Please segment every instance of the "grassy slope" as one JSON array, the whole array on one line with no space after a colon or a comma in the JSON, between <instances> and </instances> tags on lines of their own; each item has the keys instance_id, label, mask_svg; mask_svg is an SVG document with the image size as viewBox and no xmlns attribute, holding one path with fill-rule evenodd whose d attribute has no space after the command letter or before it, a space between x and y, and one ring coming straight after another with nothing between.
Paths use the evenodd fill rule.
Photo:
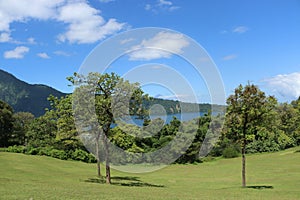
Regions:
<instances>
[{"instance_id":1,"label":"grassy slope","mask_svg":"<svg viewBox=\"0 0 300 200\"><path fill-rule=\"evenodd\" d=\"M65 161L58 160L53 158L9 153L0 153L0 199L219 199L290 199L300 199L300 153L293 153L300 148L300 147L280 152L267 154L251 155L247 157L247 183L251 186L272 186L273 189L268 188L258 189L249 188L243 189L240 186L240 173L241 163L240 158L232 159L222 159L207 163L196 165L173 165L155 172L144 174L130 174L112 171L114 185L109 186L102 183L95 177L96 167L94 164L87 164L79 162Z\"/></svg>"}]
</instances>

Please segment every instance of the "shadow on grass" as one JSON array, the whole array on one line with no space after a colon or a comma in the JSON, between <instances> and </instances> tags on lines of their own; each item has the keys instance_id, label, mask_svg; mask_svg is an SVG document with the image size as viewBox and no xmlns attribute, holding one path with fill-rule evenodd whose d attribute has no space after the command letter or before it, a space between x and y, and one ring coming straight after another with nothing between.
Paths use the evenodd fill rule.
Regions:
<instances>
[{"instance_id":1,"label":"shadow on grass","mask_svg":"<svg viewBox=\"0 0 300 200\"><path fill-rule=\"evenodd\" d=\"M246 188L255 189L261 190L264 189L274 189L274 187L272 186L263 185L260 185L256 186L246 186Z\"/></svg>"},{"instance_id":2,"label":"shadow on grass","mask_svg":"<svg viewBox=\"0 0 300 200\"><path fill-rule=\"evenodd\" d=\"M112 185L122 186L133 187L166 187L163 185L152 184L150 183L144 182L139 179L139 177L133 177L127 176L123 177L117 176L115 177L111 177ZM106 182L105 177L100 177L98 178L90 178L86 180L83 181L85 182L92 183L105 184Z\"/></svg>"}]
</instances>

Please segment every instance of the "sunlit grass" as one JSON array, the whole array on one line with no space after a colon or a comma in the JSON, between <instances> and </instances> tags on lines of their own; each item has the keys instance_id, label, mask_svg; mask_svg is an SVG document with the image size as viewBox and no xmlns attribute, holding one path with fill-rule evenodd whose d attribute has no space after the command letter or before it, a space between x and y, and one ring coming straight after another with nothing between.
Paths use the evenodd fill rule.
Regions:
<instances>
[{"instance_id":1,"label":"sunlit grass","mask_svg":"<svg viewBox=\"0 0 300 200\"><path fill-rule=\"evenodd\" d=\"M215 161L194 165L172 165L163 169L151 173L141 174L131 174L112 170L112 185L106 185L103 180L96 176L96 168L95 164L88 164L80 162L68 161L64 161L48 157L34 156L19 154L0 152L0 199L281 199L300 199L300 153L295 153L300 147L280 152L251 155L247 156L247 182L250 187L245 189L241 188L241 162L240 158L230 159L218 159Z\"/></svg>"}]
</instances>

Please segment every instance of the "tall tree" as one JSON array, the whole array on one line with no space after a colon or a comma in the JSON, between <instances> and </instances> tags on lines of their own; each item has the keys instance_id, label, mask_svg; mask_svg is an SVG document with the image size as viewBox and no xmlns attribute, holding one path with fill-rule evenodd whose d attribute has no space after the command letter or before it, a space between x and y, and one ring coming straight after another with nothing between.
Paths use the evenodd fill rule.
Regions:
<instances>
[{"instance_id":1,"label":"tall tree","mask_svg":"<svg viewBox=\"0 0 300 200\"><path fill-rule=\"evenodd\" d=\"M28 130L30 123L34 120L34 116L32 113L28 112L18 112L13 114L14 121L13 126L13 133L10 139L11 146L12 145L26 145L25 135Z\"/></svg>"},{"instance_id":2,"label":"tall tree","mask_svg":"<svg viewBox=\"0 0 300 200\"><path fill-rule=\"evenodd\" d=\"M81 148L83 147L78 137L78 134L75 125L72 106L72 96L71 94L64 97L57 98L52 95L51 95L47 98L50 102L52 109L47 111L47 114L51 114L54 119L55 117L57 124L57 128L56 139L61 145L63 149L68 150Z\"/></svg>"},{"instance_id":3,"label":"tall tree","mask_svg":"<svg viewBox=\"0 0 300 200\"><path fill-rule=\"evenodd\" d=\"M5 102L1 100L0 101L0 147L5 147L9 146L9 140L13 131L13 120L14 122L13 115L13 110L11 106Z\"/></svg>"},{"instance_id":4,"label":"tall tree","mask_svg":"<svg viewBox=\"0 0 300 200\"><path fill-rule=\"evenodd\" d=\"M53 119L51 115L50 116L49 112L45 113L46 114L33 120L28 127L28 129L26 133L27 146L36 148L39 147L54 146L56 142L55 139L57 131L56 119Z\"/></svg>"},{"instance_id":5,"label":"tall tree","mask_svg":"<svg viewBox=\"0 0 300 200\"><path fill-rule=\"evenodd\" d=\"M245 158L246 151L247 139L257 133L257 128L263 124L261 123L266 123L266 119L268 118L268 114L271 110L275 108L277 102L275 98L271 96L267 97L264 92L260 91L257 86L248 84L244 87L240 84L235 90L234 94L230 96L227 100L228 106L226 116L226 123L227 133L230 138L241 144L242 154L242 186L246 188L246 156Z\"/></svg>"},{"instance_id":6,"label":"tall tree","mask_svg":"<svg viewBox=\"0 0 300 200\"><path fill-rule=\"evenodd\" d=\"M77 121L80 121L84 124L82 128L91 132L93 132L96 145L96 155L98 162L98 173L100 164L99 151L100 149L99 144L103 144L106 168L106 183L111 184L110 163L110 153L108 137L111 131L111 127L115 122L115 120L125 115L142 113L142 107L141 109L143 95L142 91L137 83L129 83L129 81L124 80L114 73L108 74L90 73L86 76L75 73L72 77L66 78L75 86L79 86L75 89L73 105L75 110L75 119L77 116ZM93 109L96 113L96 120L97 124L95 124L95 117L90 114ZM82 125L77 123L77 127ZM94 102L94 106L90 104ZM88 97L94 98L92 100ZM76 112L81 114L76 114Z\"/></svg>"}]
</instances>

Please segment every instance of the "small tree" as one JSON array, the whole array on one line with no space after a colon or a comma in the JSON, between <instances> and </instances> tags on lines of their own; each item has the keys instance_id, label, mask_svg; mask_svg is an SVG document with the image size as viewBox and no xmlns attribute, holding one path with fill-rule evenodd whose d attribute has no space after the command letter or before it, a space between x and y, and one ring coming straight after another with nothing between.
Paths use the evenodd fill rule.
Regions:
<instances>
[{"instance_id":1,"label":"small tree","mask_svg":"<svg viewBox=\"0 0 300 200\"><path fill-rule=\"evenodd\" d=\"M257 133L257 128L265 123L268 118L268 113L273 109L274 109L277 102L275 98L270 96L266 97L265 93L259 90L258 86L248 84L244 87L241 85L235 89L235 93L228 98L227 101L228 106L226 116L226 125L228 137L234 141L241 143L242 155L242 186L246 188L246 156L245 158L246 150L247 138L251 137Z\"/></svg>"},{"instance_id":2,"label":"small tree","mask_svg":"<svg viewBox=\"0 0 300 200\"><path fill-rule=\"evenodd\" d=\"M13 129L13 133L10 139L10 143L14 145L26 145L25 136L30 124L34 120L34 116L32 113L28 112L16 112L18 113L14 113L13 118L14 118Z\"/></svg>"},{"instance_id":3,"label":"small tree","mask_svg":"<svg viewBox=\"0 0 300 200\"><path fill-rule=\"evenodd\" d=\"M6 147L10 145L9 142L9 140L13 131L13 120L14 122L13 115L13 110L11 106L5 102L0 100L0 147Z\"/></svg>"},{"instance_id":4,"label":"small tree","mask_svg":"<svg viewBox=\"0 0 300 200\"><path fill-rule=\"evenodd\" d=\"M98 163L98 176L100 171L100 156L99 152L100 148L99 145L103 143L106 167L106 183L111 184L110 165L110 151L108 143L109 143L108 137L111 131L111 128L117 118L127 114L136 114L144 112L141 108L143 93L138 84L136 83L132 84L113 73L109 74L90 73L86 76L75 73L72 77L67 78L74 86L78 86L74 93L73 107L75 111L76 124L81 130L85 130L93 133L96 146L95 152ZM96 112L96 117L91 113Z\"/></svg>"}]
</instances>

